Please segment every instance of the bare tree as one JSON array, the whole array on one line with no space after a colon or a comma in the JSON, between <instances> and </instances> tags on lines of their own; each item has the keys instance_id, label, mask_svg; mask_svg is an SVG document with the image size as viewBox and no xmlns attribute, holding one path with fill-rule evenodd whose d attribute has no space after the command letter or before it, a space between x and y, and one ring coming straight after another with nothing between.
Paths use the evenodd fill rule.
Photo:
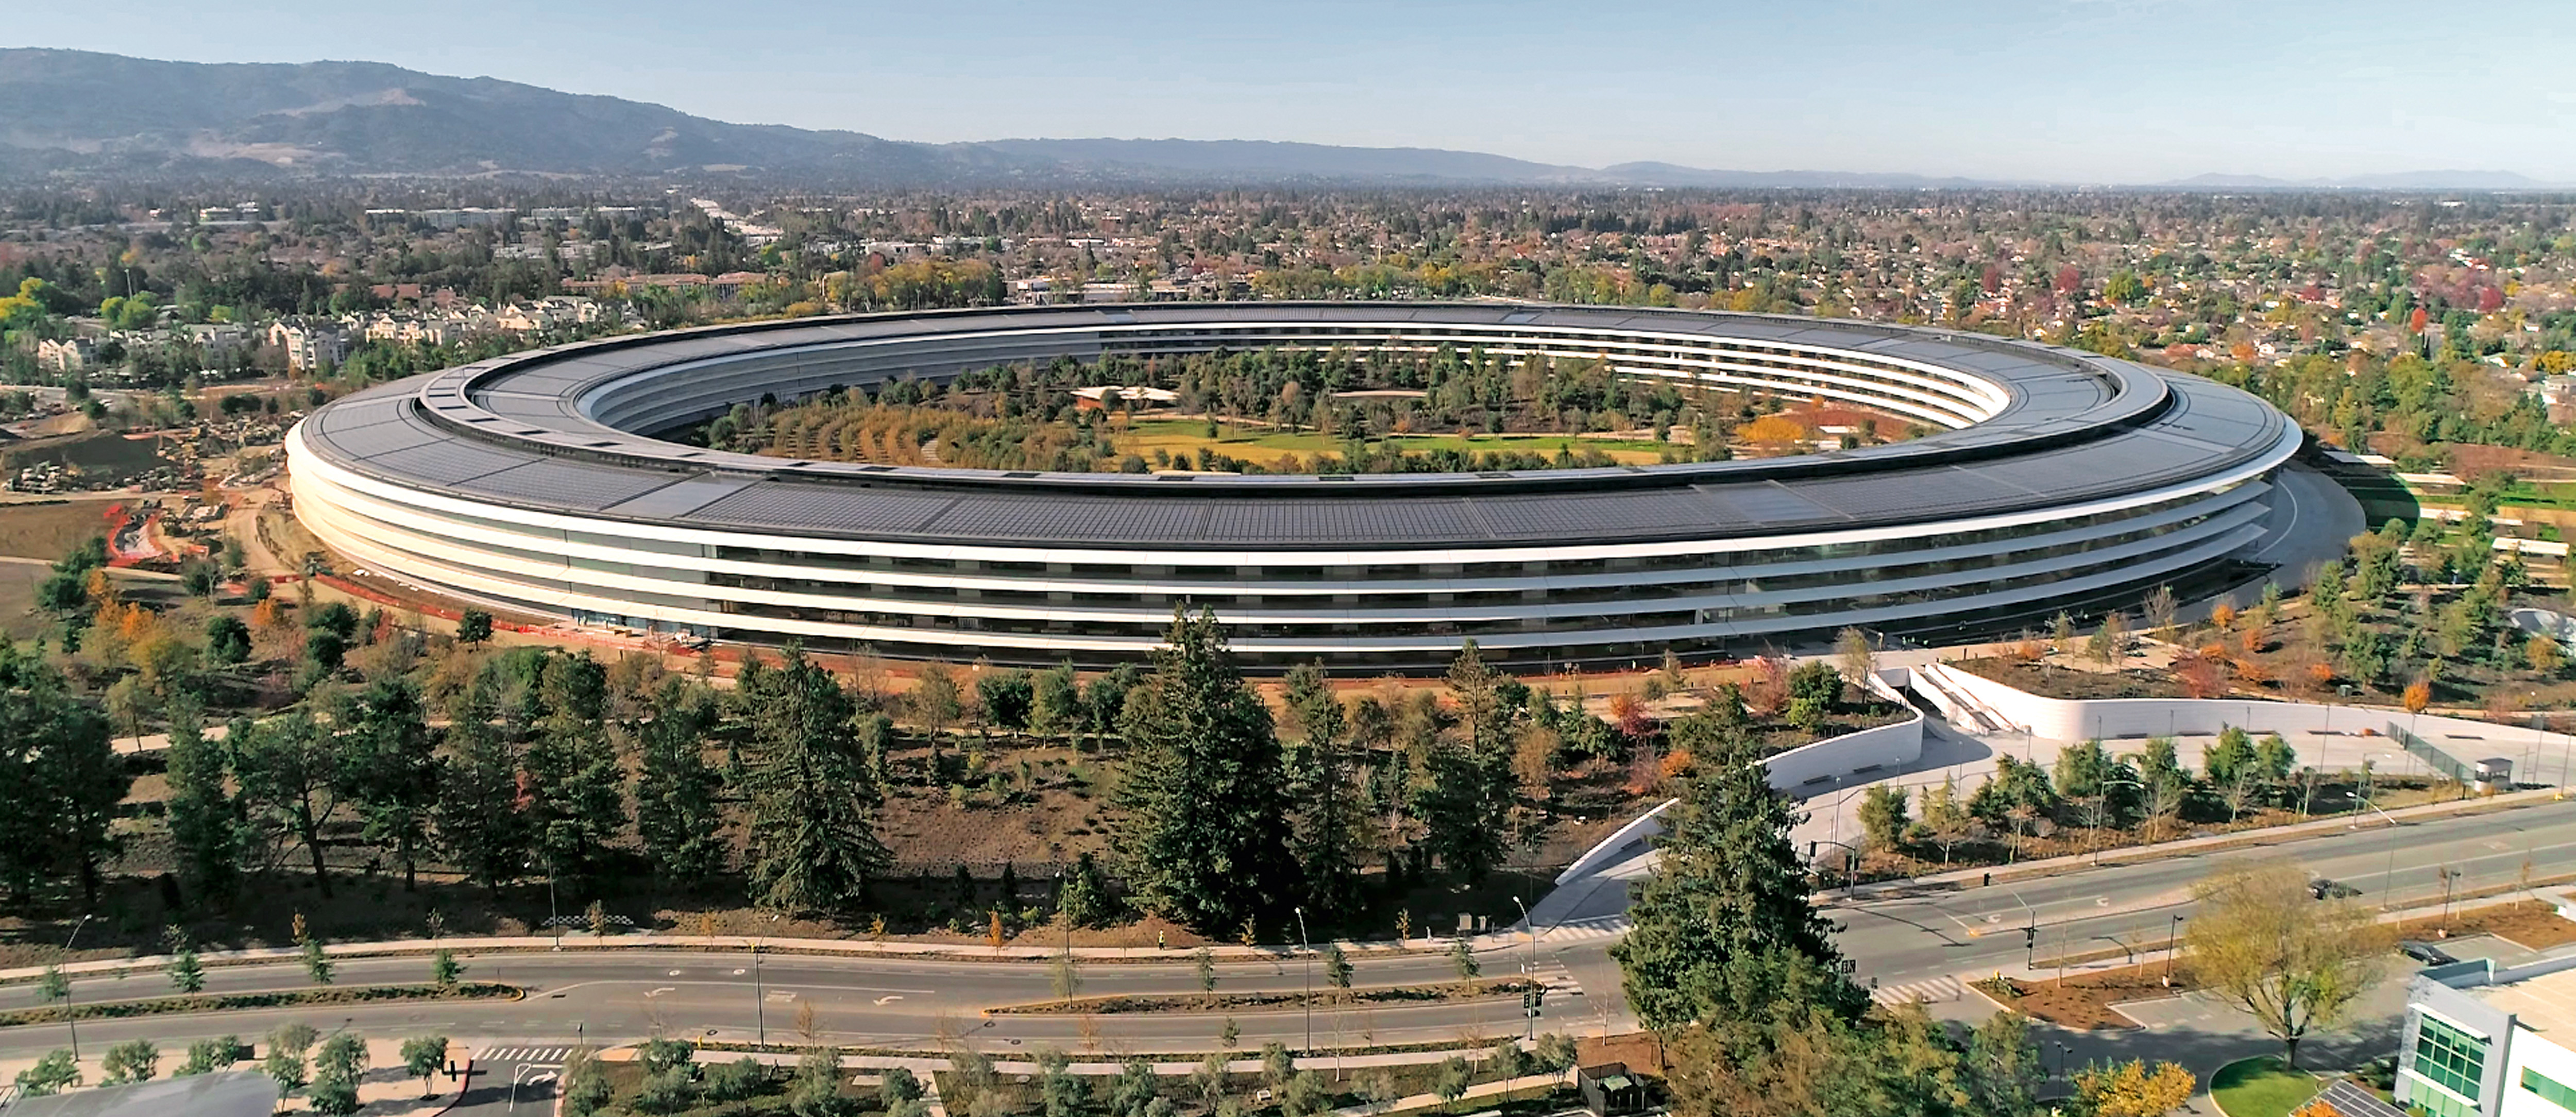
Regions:
<instances>
[{"instance_id":1,"label":"bare tree","mask_svg":"<svg viewBox=\"0 0 2576 1117\"><path fill-rule=\"evenodd\" d=\"M1839 666L1846 679L1855 687L1865 687L1875 668L1875 651L1866 633L1856 627L1844 627L1838 635L1836 647Z\"/></svg>"},{"instance_id":2,"label":"bare tree","mask_svg":"<svg viewBox=\"0 0 2576 1117\"><path fill-rule=\"evenodd\" d=\"M2169 585L2158 584L2144 600L2144 611L2150 627L2160 638L2166 636L2174 626L2178 605L2174 594Z\"/></svg>"}]
</instances>

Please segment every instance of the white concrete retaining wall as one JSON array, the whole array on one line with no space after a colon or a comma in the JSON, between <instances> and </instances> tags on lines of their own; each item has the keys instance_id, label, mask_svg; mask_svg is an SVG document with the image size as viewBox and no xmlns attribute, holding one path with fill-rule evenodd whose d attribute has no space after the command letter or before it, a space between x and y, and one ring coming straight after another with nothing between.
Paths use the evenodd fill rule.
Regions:
<instances>
[{"instance_id":1,"label":"white concrete retaining wall","mask_svg":"<svg viewBox=\"0 0 2576 1117\"><path fill-rule=\"evenodd\" d=\"M2148 699L2066 700L2041 697L1948 665L1932 664L1916 669L2040 738L2067 741L2215 734L2233 726L2255 733L2380 735L2393 722L2465 762L2539 744L2563 744L2566 735L2463 719L2348 706L2222 699Z\"/></svg>"},{"instance_id":2,"label":"white concrete retaining wall","mask_svg":"<svg viewBox=\"0 0 2576 1117\"><path fill-rule=\"evenodd\" d=\"M1894 769L1920 759L1923 749L1924 715L1909 707L1907 721L1821 740L1776 754L1764 761L1772 787L1795 796L1813 784L1825 784L1840 777ZM1668 800L1603 839L1558 875L1555 883L1562 885L1633 856L1639 844L1663 833L1661 817L1678 800ZM1901 697L1885 679L1867 689L1901 703Z\"/></svg>"},{"instance_id":3,"label":"white concrete retaining wall","mask_svg":"<svg viewBox=\"0 0 2576 1117\"><path fill-rule=\"evenodd\" d=\"M1810 784L1821 784L1845 776L1892 770L1920 759L1923 748L1923 714L1909 708L1907 721L1829 738L1776 754L1764 761L1774 788L1794 795Z\"/></svg>"},{"instance_id":4,"label":"white concrete retaining wall","mask_svg":"<svg viewBox=\"0 0 2576 1117\"><path fill-rule=\"evenodd\" d=\"M1632 855L1631 846L1662 833L1661 816L1677 803L1679 799L1670 799L1624 825L1573 862L1554 879L1560 886Z\"/></svg>"}]
</instances>

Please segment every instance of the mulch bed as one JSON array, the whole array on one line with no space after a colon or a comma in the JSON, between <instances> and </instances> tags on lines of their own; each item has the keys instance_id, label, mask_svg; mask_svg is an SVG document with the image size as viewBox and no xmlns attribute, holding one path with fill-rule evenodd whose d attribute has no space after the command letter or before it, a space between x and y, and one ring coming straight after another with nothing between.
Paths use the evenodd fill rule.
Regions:
<instances>
[{"instance_id":1,"label":"mulch bed","mask_svg":"<svg viewBox=\"0 0 2576 1117\"><path fill-rule=\"evenodd\" d=\"M2138 1023L2112 1009L2111 1005L2178 995L2196 988L2188 961L2174 965L2170 987L2164 983L2166 968L2162 963L2068 975L2062 980L2025 981L2007 978L1992 978L1972 983L1977 989L2011 1009L2041 1020L2080 1030L2122 1030L2138 1028Z\"/></svg>"}]
</instances>

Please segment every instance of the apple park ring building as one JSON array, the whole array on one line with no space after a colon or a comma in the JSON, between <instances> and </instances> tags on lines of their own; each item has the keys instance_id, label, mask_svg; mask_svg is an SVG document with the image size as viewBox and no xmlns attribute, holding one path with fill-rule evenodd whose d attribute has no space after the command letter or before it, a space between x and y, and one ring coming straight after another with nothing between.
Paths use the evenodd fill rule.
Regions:
<instances>
[{"instance_id":1,"label":"apple park ring building","mask_svg":"<svg viewBox=\"0 0 2576 1117\"><path fill-rule=\"evenodd\" d=\"M1138 659L1158 643L1176 607L1213 608L1248 667L1315 661L1346 672L1433 667L1468 640L1521 671L1737 655L1818 645L1846 626L1933 641L1996 634L2135 605L2158 584L2196 585L2242 565L2271 529L2276 471L2302 446L2299 428L2261 400L2214 382L2080 351L1959 332L1831 320L1614 307L1335 302L1038 307L800 319L621 337L524 352L375 387L329 403L289 432L287 446L295 515L346 562L457 600L589 625L914 658L1097 665ZM697 448L661 438L747 403L1021 363L1339 346L1609 362L1618 373L1867 409L1931 429L1907 441L1796 456L1663 465L1439 474L1316 476L1014 472L798 460Z\"/></svg>"}]
</instances>

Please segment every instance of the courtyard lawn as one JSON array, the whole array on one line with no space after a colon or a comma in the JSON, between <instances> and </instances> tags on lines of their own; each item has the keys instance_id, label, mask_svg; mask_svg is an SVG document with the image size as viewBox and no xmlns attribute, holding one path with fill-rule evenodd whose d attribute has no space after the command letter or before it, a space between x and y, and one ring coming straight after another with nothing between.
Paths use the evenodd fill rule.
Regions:
<instances>
[{"instance_id":1,"label":"courtyard lawn","mask_svg":"<svg viewBox=\"0 0 2576 1117\"><path fill-rule=\"evenodd\" d=\"M2227 1117L2286 1117L2314 1096L2322 1087L2318 1079L2306 1072L2287 1068L2278 1057L2265 1056L2231 1063L2218 1070L2210 1079L2210 1094Z\"/></svg>"},{"instance_id":2,"label":"courtyard lawn","mask_svg":"<svg viewBox=\"0 0 2576 1117\"><path fill-rule=\"evenodd\" d=\"M1222 423L1217 438L1206 437L1206 421L1197 419L1140 420L1112 437L1121 452L1150 456L1157 448L1175 456L1193 455L1199 448L1267 466L1288 453L1307 458L1341 451L1343 440L1314 431L1288 432ZM1406 451L1423 452L1437 449L1534 451L1553 455L1561 449L1574 450L1589 448L1603 452L1622 464L1655 464L1665 446L1651 441L1590 439L1554 434L1524 435L1498 434L1494 435L1400 435L1373 441Z\"/></svg>"}]
</instances>

